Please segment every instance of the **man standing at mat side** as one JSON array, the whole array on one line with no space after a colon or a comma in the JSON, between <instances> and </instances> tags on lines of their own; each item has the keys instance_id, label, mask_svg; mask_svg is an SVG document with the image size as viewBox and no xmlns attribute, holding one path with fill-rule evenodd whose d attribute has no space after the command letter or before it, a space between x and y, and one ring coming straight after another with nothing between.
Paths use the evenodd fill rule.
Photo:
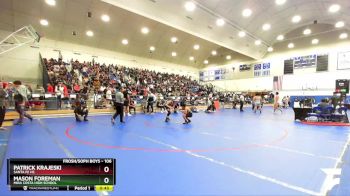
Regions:
<instances>
[{"instance_id":1,"label":"man standing at mat side","mask_svg":"<svg viewBox=\"0 0 350 196\"><path fill-rule=\"evenodd\" d=\"M123 109L124 105L124 97L123 92L122 94L123 88L121 87L117 87L115 97L115 105L114 103L116 111L111 120L112 124L115 124L115 119L119 114L120 116L120 122L123 123L124 123L123 119L124 113Z\"/></svg>"},{"instance_id":2,"label":"man standing at mat side","mask_svg":"<svg viewBox=\"0 0 350 196\"><path fill-rule=\"evenodd\" d=\"M274 103L273 107L274 109L274 113L276 110L280 110L282 113L282 111L279 107L279 94L277 91L276 94L274 97Z\"/></svg>"},{"instance_id":3,"label":"man standing at mat side","mask_svg":"<svg viewBox=\"0 0 350 196\"><path fill-rule=\"evenodd\" d=\"M6 111L6 104L5 106L6 102L5 103L7 95L7 94L3 87L3 83L1 81L0 84L0 130L6 130L6 128L2 127L2 126L4 119Z\"/></svg>"},{"instance_id":4,"label":"man standing at mat side","mask_svg":"<svg viewBox=\"0 0 350 196\"><path fill-rule=\"evenodd\" d=\"M24 117L26 117L32 121L33 120L32 116L25 112L25 102L28 101L27 94L27 88L23 85L22 85L21 81L14 81L13 83L15 87L16 90L14 98L15 100L15 109L19 114L19 119L15 125L22 125Z\"/></svg>"},{"instance_id":5,"label":"man standing at mat side","mask_svg":"<svg viewBox=\"0 0 350 196\"><path fill-rule=\"evenodd\" d=\"M241 112L245 111L243 110L244 100L245 98L243 94L241 94L239 98L240 102L240 112Z\"/></svg>"},{"instance_id":6,"label":"man standing at mat side","mask_svg":"<svg viewBox=\"0 0 350 196\"><path fill-rule=\"evenodd\" d=\"M147 113L153 113L154 111L153 105L156 100L156 96L153 94L153 90L150 90L150 93L148 94L147 101ZM150 110L151 107L151 112Z\"/></svg>"}]
</instances>

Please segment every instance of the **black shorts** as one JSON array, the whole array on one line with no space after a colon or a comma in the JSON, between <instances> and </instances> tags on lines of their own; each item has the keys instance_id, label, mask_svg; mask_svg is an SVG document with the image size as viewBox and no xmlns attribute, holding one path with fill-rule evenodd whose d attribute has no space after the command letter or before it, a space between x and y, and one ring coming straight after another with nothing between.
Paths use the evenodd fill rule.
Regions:
<instances>
[{"instance_id":1,"label":"black shorts","mask_svg":"<svg viewBox=\"0 0 350 196\"><path fill-rule=\"evenodd\" d=\"M129 106L129 101L125 100L127 101L124 101L124 106Z\"/></svg>"},{"instance_id":2,"label":"black shorts","mask_svg":"<svg viewBox=\"0 0 350 196\"><path fill-rule=\"evenodd\" d=\"M188 118L192 117L192 113L190 112L186 114L187 119Z\"/></svg>"}]
</instances>

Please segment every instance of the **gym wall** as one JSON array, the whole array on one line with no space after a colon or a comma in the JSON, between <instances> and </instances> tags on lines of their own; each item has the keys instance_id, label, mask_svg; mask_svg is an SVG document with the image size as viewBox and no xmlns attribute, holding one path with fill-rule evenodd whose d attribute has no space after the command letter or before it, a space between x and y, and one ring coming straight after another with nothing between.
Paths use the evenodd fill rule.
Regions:
<instances>
[{"instance_id":1,"label":"gym wall","mask_svg":"<svg viewBox=\"0 0 350 196\"><path fill-rule=\"evenodd\" d=\"M312 95L326 95L330 94L334 91L336 79L350 79L350 69L344 70L338 70L337 67L338 53L343 52L350 51L350 41L343 41L336 44L326 45L305 49L298 50L296 49L289 52L276 53L272 53L260 60L251 62L229 63L226 65L220 66L216 65L208 67L202 70L212 70L220 68L225 68L231 71L234 66L236 71L229 73L227 80L209 81L214 85L226 90L235 91L262 91L266 90L269 91L273 90L273 76L279 76L283 75L282 94L305 95L309 94ZM294 69L294 74L284 75L284 60L289 58L308 55L312 55L313 54L328 54L328 71L316 72L316 67L298 69ZM270 62L271 72L270 76L262 77L254 77L254 71L253 67L250 71L239 72L239 65L243 64L260 63L266 63Z\"/></svg>"}]
</instances>

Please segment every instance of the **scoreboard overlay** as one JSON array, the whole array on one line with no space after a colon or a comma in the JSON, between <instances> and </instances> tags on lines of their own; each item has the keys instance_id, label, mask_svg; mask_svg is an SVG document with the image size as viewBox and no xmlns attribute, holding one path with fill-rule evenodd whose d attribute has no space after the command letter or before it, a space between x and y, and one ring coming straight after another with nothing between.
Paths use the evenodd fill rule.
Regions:
<instances>
[{"instance_id":1,"label":"scoreboard overlay","mask_svg":"<svg viewBox=\"0 0 350 196\"><path fill-rule=\"evenodd\" d=\"M110 158L74 158L52 159L16 159L7 159L7 183L12 191L71 191L113 191L113 188L116 182L116 159Z\"/></svg>"}]
</instances>

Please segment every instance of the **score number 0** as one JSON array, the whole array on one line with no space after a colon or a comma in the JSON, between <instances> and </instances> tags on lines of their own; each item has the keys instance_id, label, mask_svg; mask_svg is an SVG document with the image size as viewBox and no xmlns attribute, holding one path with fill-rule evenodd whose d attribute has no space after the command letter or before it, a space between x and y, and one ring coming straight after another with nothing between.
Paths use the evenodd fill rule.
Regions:
<instances>
[{"instance_id":1,"label":"score number 0","mask_svg":"<svg viewBox=\"0 0 350 196\"><path fill-rule=\"evenodd\" d=\"M104 169L103 169L105 173L108 173L109 171L110 170L108 166L105 166ZM104 180L103 180L105 184L108 184L109 182L109 178L107 177L105 177Z\"/></svg>"}]
</instances>

